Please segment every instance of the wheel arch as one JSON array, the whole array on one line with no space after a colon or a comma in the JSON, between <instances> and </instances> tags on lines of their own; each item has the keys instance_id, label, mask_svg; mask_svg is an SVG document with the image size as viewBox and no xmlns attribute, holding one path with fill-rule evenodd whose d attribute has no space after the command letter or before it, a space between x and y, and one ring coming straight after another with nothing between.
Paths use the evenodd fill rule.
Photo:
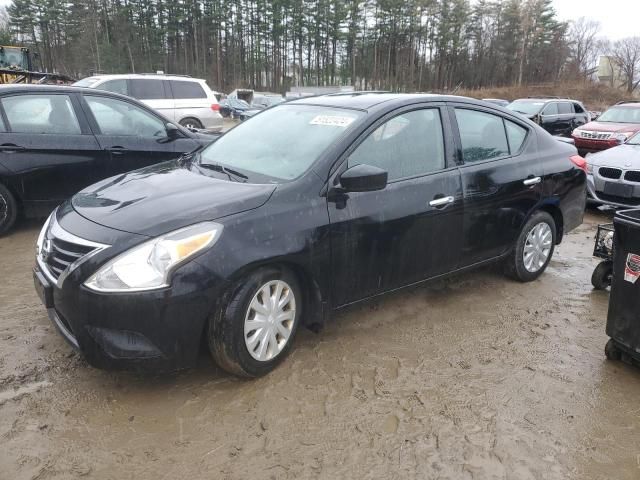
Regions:
<instances>
[{"instance_id":1,"label":"wheel arch","mask_svg":"<svg viewBox=\"0 0 640 480\"><path fill-rule=\"evenodd\" d=\"M542 205L532 213L532 215L537 211L543 211L551 215L554 220L556 227L556 245L558 245L562 242L564 235L564 219L563 214L559 206L551 203L547 203Z\"/></svg>"},{"instance_id":2,"label":"wheel arch","mask_svg":"<svg viewBox=\"0 0 640 480\"><path fill-rule=\"evenodd\" d=\"M327 295L323 291L313 273L305 266L293 261L284 259L273 259L268 261L249 264L234 274L232 279L230 279L231 290L235 289L239 281L257 270L271 268L277 270L285 270L294 275L302 291L304 309L303 318L303 325L315 332L319 332L323 327L328 314L327 301Z\"/></svg>"}]
</instances>

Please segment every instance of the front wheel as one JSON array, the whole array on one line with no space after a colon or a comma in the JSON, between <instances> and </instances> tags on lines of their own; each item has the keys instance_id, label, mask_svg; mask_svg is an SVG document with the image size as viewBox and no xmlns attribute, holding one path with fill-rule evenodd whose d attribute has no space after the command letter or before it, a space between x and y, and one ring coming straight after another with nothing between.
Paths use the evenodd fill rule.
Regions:
<instances>
[{"instance_id":1,"label":"front wheel","mask_svg":"<svg viewBox=\"0 0 640 480\"><path fill-rule=\"evenodd\" d=\"M598 264L598 265L594 270L591 280L594 289L600 290L604 290L611 286L612 279L613 273L613 261L605 260Z\"/></svg>"},{"instance_id":2,"label":"front wheel","mask_svg":"<svg viewBox=\"0 0 640 480\"><path fill-rule=\"evenodd\" d=\"M264 375L274 369L286 356L291 348L302 310L302 295L295 276L283 269L268 268L258 270L241 280L231 292L223 307L210 319L208 342L213 358L220 367L233 374L244 377L256 377Z\"/></svg>"},{"instance_id":3,"label":"front wheel","mask_svg":"<svg viewBox=\"0 0 640 480\"><path fill-rule=\"evenodd\" d=\"M510 255L507 259L504 272L510 277L522 282L529 282L538 278L546 269L553 255L556 242L556 226L553 217L545 211L539 211L534 213L524 226Z\"/></svg>"}]
</instances>

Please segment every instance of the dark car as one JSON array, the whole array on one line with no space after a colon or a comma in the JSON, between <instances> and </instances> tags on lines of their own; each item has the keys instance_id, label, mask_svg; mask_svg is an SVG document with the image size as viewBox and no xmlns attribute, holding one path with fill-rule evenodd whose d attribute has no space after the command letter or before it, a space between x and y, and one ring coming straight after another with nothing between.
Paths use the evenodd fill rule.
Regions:
<instances>
[{"instance_id":1,"label":"dark car","mask_svg":"<svg viewBox=\"0 0 640 480\"><path fill-rule=\"evenodd\" d=\"M235 97L229 97L220 101L220 113L223 117L238 118L242 115L242 113L252 108L245 100L239 99Z\"/></svg>"},{"instance_id":2,"label":"dark car","mask_svg":"<svg viewBox=\"0 0 640 480\"><path fill-rule=\"evenodd\" d=\"M609 205L614 207L633 208L640 206L640 132L621 145L596 153L587 155L588 173L588 201L593 204Z\"/></svg>"},{"instance_id":3,"label":"dark car","mask_svg":"<svg viewBox=\"0 0 640 480\"><path fill-rule=\"evenodd\" d=\"M589 122L590 120L590 115L581 102L569 99L549 98L527 98L513 101L506 108L523 115L539 125L553 135L569 137L574 129Z\"/></svg>"},{"instance_id":4,"label":"dark car","mask_svg":"<svg viewBox=\"0 0 640 480\"><path fill-rule=\"evenodd\" d=\"M21 212L27 217L47 216L55 206L87 186L104 178L178 157L210 143L217 136L196 134L168 120L140 102L121 95L102 91L72 87L23 85L24 86L0 86L0 234L8 232Z\"/></svg>"},{"instance_id":5,"label":"dark car","mask_svg":"<svg viewBox=\"0 0 640 480\"><path fill-rule=\"evenodd\" d=\"M165 163L102 181L76 195L53 212L38 239L34 283L53 323L70 343L79 349L92 365L103 368L174 369L192 366L204 341L220 367L244 377L267 374L286 354L300 325L318 329L334 310L406 286L499 261L512 278L529 282L541 276L563 236L582 223L585 201L586 164L572 145L559 142L528 120L482 102L456 96L378 94L338 94L299 100L275 106L236 127L191 158Z\"/></svg>"},{"instance_id":6,"label":"dark car","mask_svg":"<svg viewBox=\"0 0 640 480\"><path fill-rule=\"evenodd\" d=\"M285 99L281 96L271 95L256 95L251 103L250 108L241 112L239 117L241 121L245 121L265 109L284 102Z\"/></svg>"},{"instance_id":7,"label":"dark car","mask_svg":"<svg viewBox=\"0 0 640 480\"><path fill-rule=\"evenodd\" d=\"M577 148L581 155L585 155L588 153L596 153L622 144L635 134L640 131L640 102L621 102L608 109L603 113L594 121L575 129L572 134Z\"/></svg>"}]
</instances>

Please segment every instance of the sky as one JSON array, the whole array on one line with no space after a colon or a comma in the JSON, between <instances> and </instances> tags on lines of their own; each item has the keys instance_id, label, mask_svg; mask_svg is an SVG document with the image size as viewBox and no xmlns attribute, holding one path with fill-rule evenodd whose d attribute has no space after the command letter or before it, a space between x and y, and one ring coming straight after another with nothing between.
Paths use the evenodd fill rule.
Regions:
<instances>
[{"instance_id":1,"label":"sky","mask_svg":"<svg viewBox=\"0 0 640 480\"><path fill-rule=\"evenodd\" d=\"M569 21L583 16L601 22L601 35L612 40L634 36L640 36L640 0L552 0L560 20Z\"/></svg>"},{"instance_id":2,"label":"sky","mask_svg":"<svg viewBox=\"0 0 640 480\"><path fill-rule=\"evenodd\" d=\"M574 20L582 16L601 22L601 35L613 40L633 36L640 36L640 0L552 0L558 15L559 19L566 21ZM12 0L0 0L0 6L7 6Z\"/></svg>"}]
</instances>

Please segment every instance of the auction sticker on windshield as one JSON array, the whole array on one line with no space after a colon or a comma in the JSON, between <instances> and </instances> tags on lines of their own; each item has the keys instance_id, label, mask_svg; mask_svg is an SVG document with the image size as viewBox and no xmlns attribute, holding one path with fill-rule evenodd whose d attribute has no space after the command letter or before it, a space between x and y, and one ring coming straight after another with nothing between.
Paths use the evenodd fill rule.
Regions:
<instances>
[{"instance_id":1,"label":"auction sticker on windshield","mask_svg":"<svg viewBox=\"0 0 640 480\"><path fill-rule=\"evenodd\" d=\"M324 115L318 115L310 121L311 126L312 125L335 126L345 128L353 122L355 118L346 116Z\"/></svg>"},{"instance_id":2,"label":"auction sticker on windshield","mask_svg":"<svg viewBox=\"0 0 640 480\"><path fill-rule=\"evenodd\" d=\"M640 276L640 255L633 254L629 254L627 258L626 266L625 271L625 280L631 283L635 284Z\"/></svg>"}]
</instances>

